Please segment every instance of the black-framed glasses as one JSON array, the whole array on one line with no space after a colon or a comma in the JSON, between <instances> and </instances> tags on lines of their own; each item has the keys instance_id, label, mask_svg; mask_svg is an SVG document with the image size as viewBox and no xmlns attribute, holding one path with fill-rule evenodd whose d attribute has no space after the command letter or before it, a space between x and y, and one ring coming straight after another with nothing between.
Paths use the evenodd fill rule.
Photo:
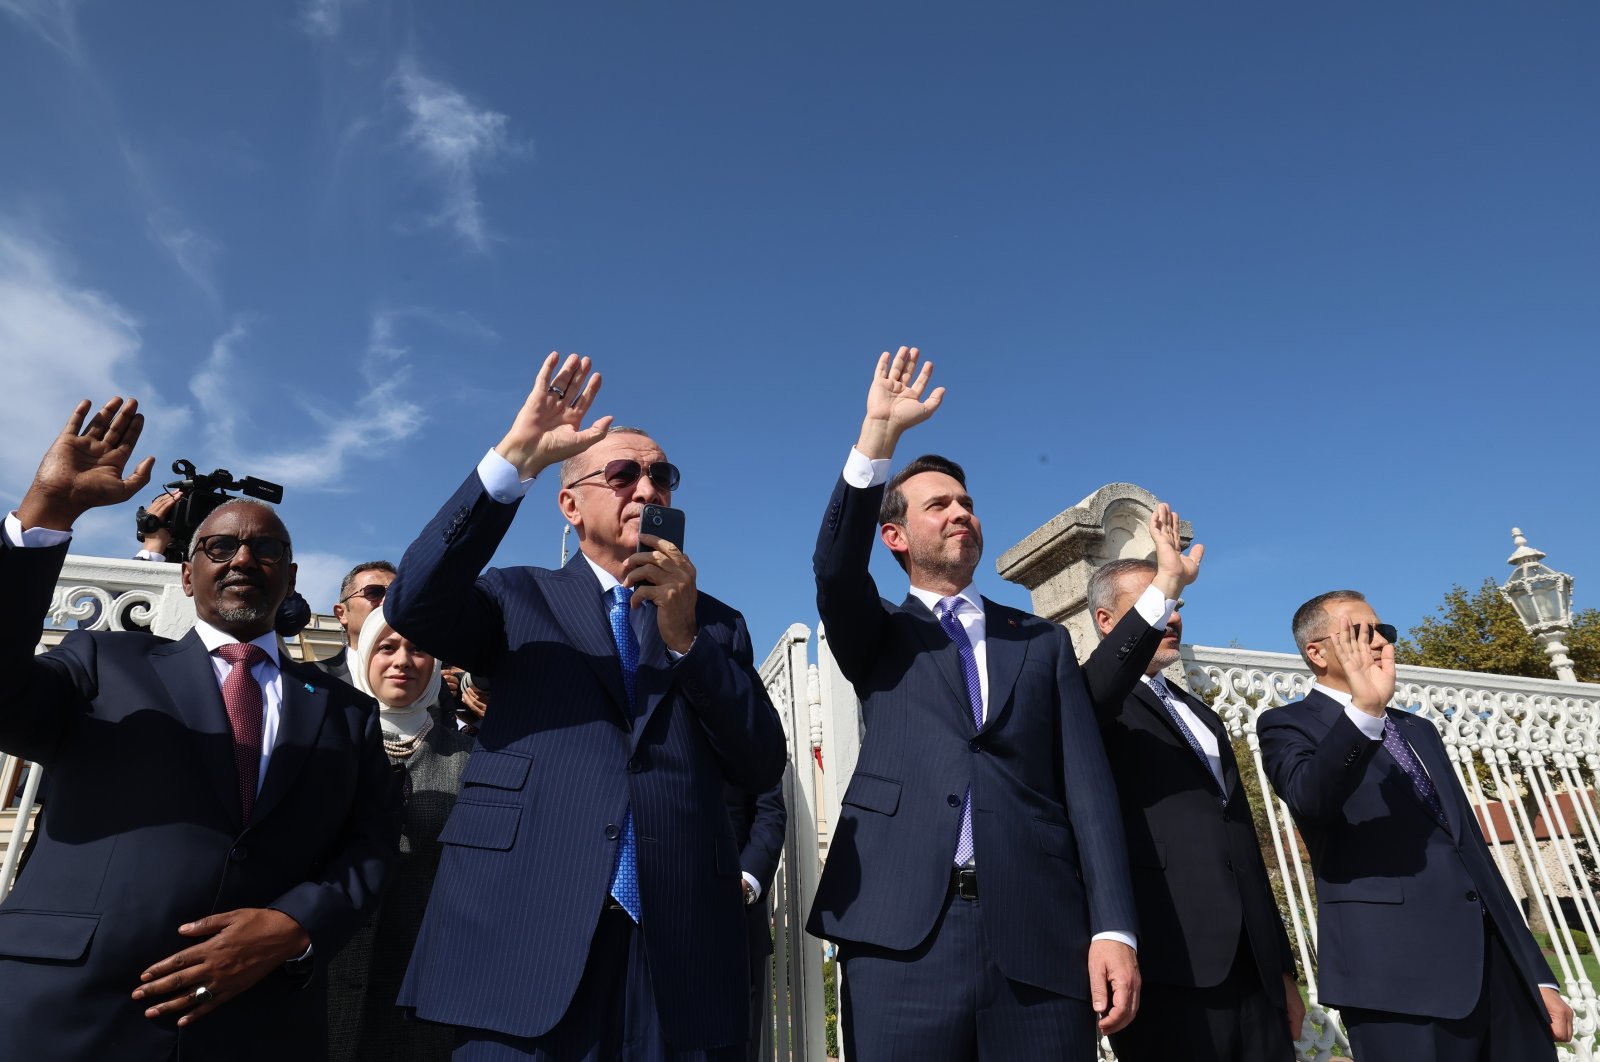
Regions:
<instances>
[{"instance_id":1,"label":"black-framed glasses","mask_svg":"<svg viewBox=\"0 0 1600 1062\"><path fill-rule=\"evenodd\" d=\"M1376 624L1355 624L1351 625L1359 637L1362 626L1370 626L1372 630L1390 644L1397 644L1398 632L1395 625L1384 623ZM1311 640L1306 644L1312 644L1332 637L1339 632L1335 631Z\"/></svg>"},{"instance_id":2,"label":"black-framed glasses","mask_svg":"<svg viewBox=\"0 0 1600 1062\"><path fill-rule=\"evenodd\" d=\"M358 588L350 594L341 599L339 603L345 603L355 597L363 597L371 606L376 607L385 600L387 589L387 584L379 583L373 583Z\"/></svg>"},{"instance_id":3,"label":"black-framed glasses","mask_svg":"<svg viewBox=\"0 0 1600 1062\"><path fill-rule=\"evenodd\" d=\"M236 555L241 546L248 546L254 559L264 563L275 563L288 557L291 552L291 543L285 540L268 536L258 536L245 539L230 534L213 534L196 539L191 554L203 552L214 563L226 563Z\"/></svg>"},{"instance_id":4,"label":"black-framed glasses","mask_svg":"<svg viewBox=\"0 0 1600 1062\"><path fill-rule=\"evenodd\" d=\"M634 459L617 459L609 462L602 468L579 478L568 484L568 489L595 477L604 477L605 484L614 489L622 489L632 486L642 474L647 475L654 486L661 491L670 492L676 490L681 480L680 471L674 464L664 461L651 462L646 467Z\"/></svg>"}]
</instances>

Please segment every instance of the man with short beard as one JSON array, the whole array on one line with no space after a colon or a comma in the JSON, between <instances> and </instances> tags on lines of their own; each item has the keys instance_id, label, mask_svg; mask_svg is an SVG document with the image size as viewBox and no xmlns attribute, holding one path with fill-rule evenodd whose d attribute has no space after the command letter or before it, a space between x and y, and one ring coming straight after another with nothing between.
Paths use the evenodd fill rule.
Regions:
<instances>
[{"instance_id":1,"label":"man with short beard","mask_svg":"<svg viewBox=\"0 0 1600 1062\"><path fill-rule=\"evenodd\" d=\"M47 453L26 496L0 533L0 748L46 769L50 795L29 865L0 909L0 1058L34 1062L317 1059L325 1056L324 998L312 965L333 955L372 910L398 843L398 801L370 700L309 666L279 657L272 623L296 575L288 533L272 508L246 499L223 503L198 528L181 583L196 604L197 627L177 642L143 632L75 631L46 655L33 654L73 526L87 510L124 502L148 482L153 458L122 475L143 426L135 401L112 400L85 424L89 402L80 403Z\"/></svg>"},{"instance_id":2,"label":"man with short beard","mask_svg":"<svg viewBox=\"0 0 1600 1062\"><path fill-rule=\"evenodd\" d=\"M1214 711L1161 673L1178 661L1182 629L1180 594L1197 575L1203 545L1182 556L1178 517L1163 502L1149 521L1156 560L1120 559L1101 565L1091 576L1087 595L1100 642L1085 666L1107 752L1117 782L1141 931L1141 1009L1133 1023L1110 1038L1121 1062L1291 1062L1304 1014L1288 940L1268 881L1250 807L1225 726Z\"/></svg>"},{"instance_id":3,"label":"man with short beard","mask_svg":"<svg viewBox=\"0 0 1600 1062\"><path fill-rule=\"evenodd\" d=\"M808 923L808 932L838 943L843 966L841 1012L844 1053L856 1062L1051 1059L1085 1062L1096 1055L1097 1032L1114 1032L1132 1019L1137 1007L1136 925L1115 791L1081 671L1064 627L979 597L971 582L983 549L981 527L959 466L943 457L923 456L889 480L888 467L900 434L933 415L944 389L928 392L931 364L917 371L918 351L904 347L882 355L870 386L862 429L826 511L814 558L819 608L834 658L860 698L865 732ZM874 529L909 576L910 594L898 605L881 600L868 568Z\"/></svg>"}]
</instances>

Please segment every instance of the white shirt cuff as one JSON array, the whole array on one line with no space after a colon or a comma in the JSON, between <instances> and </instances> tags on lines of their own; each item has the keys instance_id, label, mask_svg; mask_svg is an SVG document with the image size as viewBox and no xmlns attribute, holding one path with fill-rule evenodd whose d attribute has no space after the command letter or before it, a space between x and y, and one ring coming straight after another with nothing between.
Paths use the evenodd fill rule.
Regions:
<instances>
[{"instance_id":1,"label":"white shirt cuff","mask_svg":"<svg viewBox=\"0 0 1600 1062\"><path fill-rule=\"evenodd\" d=\"M535 479L520 480L514 465L491 448L477 466L477 473L485 490L495 501L505 504L511 504L525 496Z\"/></svg>"},{"instance_id":2,"label":"white shirt cuff","mask_svg":"<svg viewBox=\"0 0 1600 1062\"><path fill-rule=\"evenodd\" d=\"M758 880L748 872L743 872L742 876L744 880L750 887L756 899L760 899L762 893L762 889Z\"/></svg>"},{"instance_id":3,"label":"white shirt cuff","mask_svg":"<svg viewBox=\"0 0 1600 1062\"><path fill-rule=\"evenodd\" d=\"M135 554L133 559L144 561L157 562L165 562L167 557L162 553L145 549L141 549Z\"/></svg>"},{"instance_id":4,"label":"white shirt cuff","mask_svg":"<svg viewBox=\"0 0 1600 1062\"><path fill-rule=\"evenodd\" d=\"M44 528L32 528L24 530L16 512L12 511L4 520L4 535L9 545L18 548L44 548L59 545L70 540L73 532Z\"/></svg>"},{"instance_id":5,"label":"white shirt cuff","mask_svg":"<svg viewBox=\"0 0 1600 1062\"><path fill-rule=\"evenodd\" d=\"M1176 599L1166 599L1159 589L1152 585L1145 589L1133 606L1136 612L1154 629L1164 631L1177 605Z\"/></svg>"},{"instance_id":6,"label":"white shirt cuff","mask_svg":"<svg viewBox=\"0 0 1600 1062\"><path fill-rule=\"evenodd\" d=\"M1344 710L1347 717L1367 738L1374 740L1380 740L1384 737L1385 716L1374 717L1351 704L1346 706Z\"/></svg>"},{"instance_id":7,"label":"white shirt cuff","mask_svg":"<svg viewBox=\"0 0 1600 1062\"><path fill-rule=\"evenodd\" d=\"M1119 942L1136 951L1137 950L1136 939L1133 935L1118 931L1106 931L1092 935L1092 941L1109 940Z\"/></svg>"},{"instance_id":8,"label":"white shirt cuff","mask_svg":"<svg viewBox=\"0 0 1600 1062\"><path fill-rule=\"evenodd\" d=\"M848 485L861 489L872 487L887 482L890 459L870 459L852 447L844 467L842 477Z\"/></svg>"}]
</instances>

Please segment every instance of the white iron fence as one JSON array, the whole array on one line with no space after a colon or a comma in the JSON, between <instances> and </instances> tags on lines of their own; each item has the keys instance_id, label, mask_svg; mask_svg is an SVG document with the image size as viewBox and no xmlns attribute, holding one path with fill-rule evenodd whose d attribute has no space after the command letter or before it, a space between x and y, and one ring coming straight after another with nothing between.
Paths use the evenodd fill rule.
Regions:
<instances>
[{"instance_id":1,"label":"white iron fence","mask_svg":"<svg viewBox=\"0 0 1600 1062\"><path fill-rule=\"evenodd\" d=\"M1594 983L1594 941L1600 920L1598 850L1600 834L1600 686L1400 666L1395 706L1417 712L1438 728L1512 893L1525 900L1531 926L1548 939L1552 965L1575 1009L1575 1040L1561 1057L1593 1062L1600 1014ZM777 1062L825 1062L828 1017L824 989L825 948L802 930L841 800L859 755L862 726L855 693L834 664L825 632L818 632L813 663L811 631L798 623L787 630L759 669L784 725L791 759L784 786L790 821L783 857L771 894L774 932L773 1001L768 1057ZM1254 729L1259 713L1302 697L1312 679L1297 655L1189 646L1182 661L1189 688L1212 703L1234 737L1243 774L1254 781L1253 803L1269 869L1282 887L1281 902L1308 989L1308 1022L1299 1057L1322 1062L1349 1050L1337 1013L1319 1002L1316 974L1316 922L1310 870L1286 806L1270 794ZM180 592L178 566L71 556L57 585L39 650L57 643L70 623L119 630L134 622L175 638L193 625L192 605ZM10 889L42 773L0 753L0 812L13 821L0 834L7 847L0 869L0 897Z\"/></svg>"}]
</instances>

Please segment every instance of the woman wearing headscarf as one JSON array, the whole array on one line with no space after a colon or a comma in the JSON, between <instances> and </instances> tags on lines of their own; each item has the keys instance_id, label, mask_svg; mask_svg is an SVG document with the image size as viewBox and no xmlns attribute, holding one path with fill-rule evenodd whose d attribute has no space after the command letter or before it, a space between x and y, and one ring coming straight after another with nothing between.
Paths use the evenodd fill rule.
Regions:
<instances>
[{"instance_id":1,"label":"woman wearing headscarf","mask_svg":"<svg viewBox=\"0 0 1600 1062\"><path fill-rule=\"evenodd\" d=\"M434 710L440 698L441 679L439 662L391 628L379 607L364 622L351 664L352 683L377 700L385 750L396 770L404 769L405 816L400 846L401 855L378 913L334 958L329 967L329 1055L331 1062L445 1062L453 1051L453 1034L449 1027L405 1020L395 1003L433 883L441 851L438 837L453 807L471 746L469 738L450 725L439 725Z\"/></svg>"}]
</instances>

